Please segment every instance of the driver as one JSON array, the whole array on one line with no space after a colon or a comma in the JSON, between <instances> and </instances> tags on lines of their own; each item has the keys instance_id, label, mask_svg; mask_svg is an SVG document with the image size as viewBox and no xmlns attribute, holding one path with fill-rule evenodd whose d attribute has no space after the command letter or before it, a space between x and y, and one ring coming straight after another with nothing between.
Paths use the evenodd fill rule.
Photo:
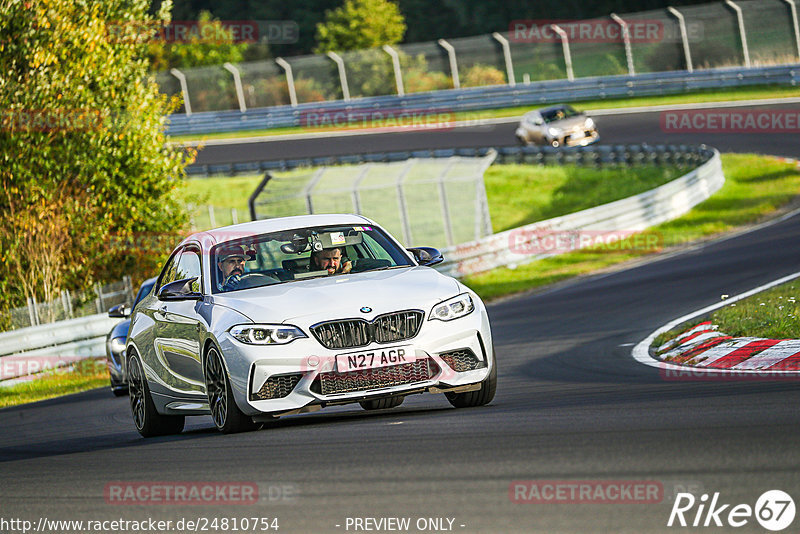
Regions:
<instances>
[{"instance_id":1,"label":"driver","mask_svg":"<svg viewBox=\"0 0 800 534\"><path fill-rule=\"evenodd\" d=\"M245 264L247 257L242 246L236 246L224 249L217 255L217 265L221 273L218 279L218 286L220 290L227 291L231 291L237 287L241 278L244 273Z\"/></svg>"},{"instance_id":2,"label":"driver","mask_svg":"<svg viewBox=\"0 0 800 534\"><path fill-rule=\"evenodd\" d=\"M311 258L309 266L310 270L327 270L328 274L346 274L350 272L352 268L352 264L347 258L342 255L342 248L336 247L334 248L324 249L320 251L312 251Z\"/></svg>"}]
</instances>

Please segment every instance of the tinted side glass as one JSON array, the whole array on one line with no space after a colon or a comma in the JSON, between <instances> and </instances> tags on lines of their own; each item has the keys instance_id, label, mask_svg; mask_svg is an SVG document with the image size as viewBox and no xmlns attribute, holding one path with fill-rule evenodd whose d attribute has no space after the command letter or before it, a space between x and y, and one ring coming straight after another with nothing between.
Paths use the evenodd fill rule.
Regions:
<instances>
[{"instance_id":1,"label":"tinted side glass","mask_svg":"<svg viewBox=\"0 0 800 534\"><path fill-rule=\"evenodd\" d=\"M156 282L151 282L149 283L145 283L141 286L139 291L136 297L134 302L134 306L140 302L143 298L149 294Z\"/></svg>"},{"instance_id":2,"label":"tinted side glass","mask_svg":"<svg viewBox=\"0 0 800 534\"><path fill-rule=\"evenodd\" d=\"M192 292L200 292L201 284L201 262L199 252L193 248L188 248L181 254L176 271L176 280L195 277L198 279L192 283Z\"/></svg>"},{"instance_id":3,"label":"tinted side glass","mask_svg":"<svg viewBox=\"0 0 800 534\"><path fill-rule=\"evenodd\" d=\"M179 279L177 276L177 272L178 260L182 252L178 251L170 258L162 271L158 281L158 290L166 284Z\"/></svg>"}]
</instances>

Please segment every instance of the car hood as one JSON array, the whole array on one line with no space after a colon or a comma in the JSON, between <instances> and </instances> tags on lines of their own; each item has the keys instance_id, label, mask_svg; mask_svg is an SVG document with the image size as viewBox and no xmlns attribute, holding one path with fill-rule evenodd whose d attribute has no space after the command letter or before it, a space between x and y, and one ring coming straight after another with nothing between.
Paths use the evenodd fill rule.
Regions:
<instances>
[{"instance_id":1,"label":"car hood","mask_svg":"<svg viewBox=\"0 0 800 534\"><path fill-rule=\"evenodd\" d=\"M353 317L361 317L368 319L387 312L406 309L421 309L427 312L436 303L458 294L460 286L455 280L428 267L412 267L302 280L275 285L238 291L227 295L214 295L214 303L234 309L256 322L311 324L324 320ZM370 308L370 312L361 312L363 307Z\"/></svg>"},{"instance_id":2,"label":"car hood","mask_svg":"<svg viewBox=\"0 0 800 534\"><path fill-rule=\"evenodd\" d=\"M571 130L575 128L581 128L584 126L587 116L583 115L572 117L549 123L547 126L561 129L566 131Z\"/></svg>"},{"instance_id":3,"label":"car hood","mask_svg":"<svg viewBox=\"0 0 800 534\"><path fill-rule=\"evenodd\" d=\"M107 336L108 339L110 339L118 337L127 338L127 334L129 329L130 323L130 319L124 319L116 324L112 329Z\"/></svg>"}]
</instances>

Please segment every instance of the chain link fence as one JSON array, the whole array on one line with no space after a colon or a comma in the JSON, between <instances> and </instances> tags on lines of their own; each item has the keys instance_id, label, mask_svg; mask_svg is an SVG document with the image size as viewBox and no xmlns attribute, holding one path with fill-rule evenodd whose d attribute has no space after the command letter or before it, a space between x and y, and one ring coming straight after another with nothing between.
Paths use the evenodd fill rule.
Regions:
<instances>
[{"instance_id":1,"label":"chain link fence","mask_svg":"<svg viewBox=\"0 0 800 534\"><path fill-rule=\"evenodd\" d=\"M737 66L761 66L796 63L800 57L800 32L789 0L736 0L733 5L722 2L648 11L582 21L510 21L508 30L494 34L393 46L391 50L379 48L323 55L312 55L284 58L289 70L273 60L236 64L242 84L241 97L236 90L234 73L221 65L182 70L186 80L185 101L189 101L192 112L233 110L346 99L432 91L462 87L473 87L622 74L645 73ZM183 92L177 79L182 73L157 73L156 80L167 95ZM401 83L397 83L392 57L393 51L398 54ZM629 27L629 49L623 37L622 23ZM552 27L559 26L566 36L566 42Z\"/></svg>"},{"instance_id":2,"label":"chain link fence","mask_svg":"<svg viewBox=\"0 0 800 534\"><path fill-rule=\"evenodd\" d=\"M483 178L483 174L496 158L496 151L490 151L485 157L455 157L437 159L413 158L397 162L301 168L292 171L268 175L257 191L253 201L253 210L257 219L321 213L356 213L381 222L385 228L408 246L419 245L443 247L481 238L492 233Z\"/></svg>"},{"instance_id":3,"label":"chain link fence","mask_svg":"<svg viewBox=\"0 0 800 534\"><path fill-rule=\"evenodd\" d=\"M105 285L96 284L90 292L78 292L62 291L57 299L49 302L37 302L35 298L28 298L27 306L0 311L0 331L7 331L25 327L34 326L106 312L112 307L118 304L132 304L134 297L133 289L130 277L125 276L122 280Z\"/></svg>"}]
</instances>

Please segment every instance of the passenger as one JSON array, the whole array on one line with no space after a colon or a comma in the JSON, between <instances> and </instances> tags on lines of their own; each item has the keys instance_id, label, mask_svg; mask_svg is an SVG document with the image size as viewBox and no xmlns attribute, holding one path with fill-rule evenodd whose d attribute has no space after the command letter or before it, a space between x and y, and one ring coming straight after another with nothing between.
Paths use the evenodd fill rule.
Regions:
<instances>
[{"instance_id":1,"label":"passenger","mask_svg":"<svg viewBox=\"0 0 800 534\"><path fill-rule=\"evenodd\" d=\"M336 247L312 252L309 267L310 270L327 270L328 274L346 274L350 272L352 268L352 264L347 258L342 255L343 252L341 247Z\"/></svg>"}]
</instances>

